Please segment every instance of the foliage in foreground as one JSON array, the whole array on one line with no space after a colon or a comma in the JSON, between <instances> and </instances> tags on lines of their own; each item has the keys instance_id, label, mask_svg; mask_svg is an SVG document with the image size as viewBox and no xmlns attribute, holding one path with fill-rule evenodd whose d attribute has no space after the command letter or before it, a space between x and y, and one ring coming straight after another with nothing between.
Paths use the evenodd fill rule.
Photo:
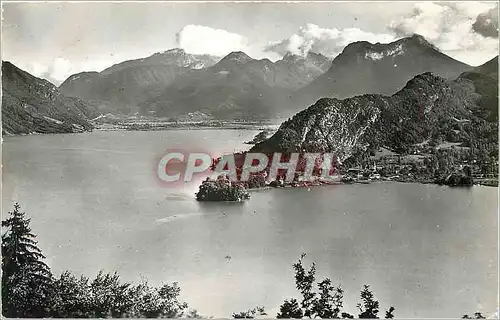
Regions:
<instances>
[{"instance_id":1,"label":"foliage in foreground","mask_svg":"<svg viewBox=\"0 0 500 320\"><path fill-rule=\"evenodd\" d=\"M84 276L77 277L67 270L58 277L54 277L49 268L43 261L44 257L37 245L36 236L31 232L30 221L20 210L20 206L16 203L13 210L2 224L5 231L2 235L2 315L9 318L44 318L48 317L67 318L106 318L110 317L153 318L168 317L205 318L194 309L187 311L188 304L179 300L180 289L176 282L158 287L151 286L146 282L135 285L121 281L117 273L112 274L101 272L92 280ZM300 302L293 298L284 301L276 318L355 318L350 314L343 311L343 289L339 286L334 288L329 277L318 283L314 289L316 269L314 262L308 271L303 266L304 253L293 266L295 273L295 284L302 297ZM359 318L378 318L379 304L366 284L360 294L361 302L357 305ZM263 306L259 306L249 310L232 314L232 318L247 319L267 315ZM463 319L481 319L485 317L477 311L473 317L464 314ZM385 313L385 319L393 318L395 309L391 306Z\"/></svg>"},{"instance_id":2,"label":"foliage in foreground","mask_svg":"<svg viewBox=\"0 0 500 320\"><path fill-rule=\"evenodd\" d=\"M92 280L83 276L77 277L68 271L64 272L58 278L52 275L49 268L43 261L44 257L37 245L36 236L31 233L30 222L20 210L20 206L16 203L13 211L9 213L9 218L1 223L6 230L2 237L2 313L5 317L20 318L45 317L76 318L132 317L136 318L181 317L187 308L187 304L178 300L180 289L176 283L165 284L160 287L149 286L146 282L136 285L120 281L119 275L101 272ZM197 315L196 311L188 315Z\"/></svg>"},{"instance_id":3,"label":"foliage in foreground","mask_svg":"<svg viewBox=\"0 0 500 320\"><path fill-rule=\"evenodd\" d=\"M475 312L473 317L466 314L467 315L463 315L462 319L486 319L486 317L482 315L483 314L479 312Z\"/></svg>"},{"instance_id":4,"label":"foliage in foreground","mask_svg":"<svg viewBox=\"0 0 500 320\"><path fill-rule=\"evenodd\" d=\"M295 272L295 282L297 290L301 293L302 299L299 304L296 299L285 300L281 306L276 318L301 318L305 317L312 318L354 318L354 316L346 312L343 312L343 298L344 292L341 286L336 287L332 285L331 279L327 278L317 283L316 291L314 287L316 280L316 266L314 262L307 271L303 265L303 259L306 254L302 254L300 259L293 265ZM361 293L361 302L357 306L359 311L358 318L378 318L379 308L379 303L375 298L368 285L365 285ZM395 308L391 306L386 312L385 317L389 319L394 317Z\"/></svg>"},{"instance_id":5,"label":"foliage in foreground","mask_svg":"<svg viewBox=\"0 0 500 320\"><path fill-rule=\"evenodd\" d=\"M255 318L256 315L262 316L266 316L267 314L264 307L262 306L257 306L255 308L240 312L232 314L232 318L237 319L251 319Z\"/></svg>"},{"instance_id":6,"label":"foliage in foreground","mask_svg":"<svg viewBox=\"0 0 500 320\"><path fill-rule=\"evenodd\" d=\"M25 218L23 213L19 212L20 206L15 204L13 212L9 212L9 218L2 222L2 227L8 229L8 233L2 234L2 307L3 315L9 317L41 317L47 315L48 304L53 291L52 283L53 279L49 268L42 260L45 258L37 246L36 236L31 233L31 228L29 227L30 219Z\"/></svg>"}]
</instances>

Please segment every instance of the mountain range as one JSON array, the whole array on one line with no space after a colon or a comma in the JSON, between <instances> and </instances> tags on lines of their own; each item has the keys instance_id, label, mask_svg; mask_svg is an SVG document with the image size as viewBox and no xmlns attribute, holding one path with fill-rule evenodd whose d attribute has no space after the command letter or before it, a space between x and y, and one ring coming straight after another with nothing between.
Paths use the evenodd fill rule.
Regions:
<instances>
[{"instance_id":1,"label":"mountain range","mask_svg":"<svg viewBox=\"0 0 500 320\"><path fill-rule=\"evenodd\" d=\"M433 85L429 88L423 85L420 90L432 92L446 85L458 96L457 87L469 93L462 97L469 99L472 94L480 100L474 102L474 114L490 122L498 118L497 102L498 96L498 59L495 58L481 66L474 68L453 59L440 52L418 34L388 44L357 42L348 45L333 61L319 54L310 52L305 56L287 54L276 62L265 59L253 59L243 52L233 52L222 58L205 55L191 55L180 49L173 49L144 58L126 61L112 66L100 72L85 72L72 75L57 88L47 81L37 78L7 62L2 63L3 96L2 101L3 133L58 132L71 132L91 129L90 120L104 113L149 115L181 119L187 114L194 113L207 118L248 120L290 116L310 105L340 111L339 116L353 117L363 116L377 124L390 113L403 113L403 105L411 115L414 105L400 98L413 81L421 82L417 76L423 74ZM366 130L373 130L374 125L362 125L356 135L362 136ZM423 98L411 93L412 101L419 101ZM440 90L436 95L446 97ZM358 146L358 140L349 142ZM357 110L358 106L363 106L363 110ZM392 107L383 108L384 104Z\"/></svg>"},{"instance_id":2,"label":"mountain range","mask_svg":"<svg viewBox=\"0 0 500 320\"><path fill-rule=\"evenodd\" d=\"M378 43L374 44L364 41L351 43L334 59L329 70L306 86L296 91L290 100L296 111L314 103L318 99L324 97L346 98L358 95L372 93L390 95L403 88L408 80L419 74L431 72L447 79L454 79L464 72L473 68L442 53L418 34L386 44Z\"/></svg>"},{"instance_id":3,"label":"mountain range","mask_svg":"<svg viewBox=\"0 0 500 320\"><path fill-rule=\"evenodd\" d=\"M6 135L13 134L46 133L63 133L87 131L94 127L87 120L99 114L96 107L80 99L63 95L54 85L47 81L36 77L18 68L8 61L2 61L2 134Z\"/></svg>"},{"instance_id":4,"label":"mountain range","mask_svg":"<svg viewBox=\"0 0 500 320\"><path fill-rule=\"evenodd\" d=\"M217 119L265 119L289 116L323 97L345 98L367 93L392 94L401 89L412 77L425 72L432 72L447 79L454 79L460 74L473 68L442 53L418 34L386 44L362 41L349 44L333 61L319 54L310 52L304 57L288 53L280 60L273 62L267 59L253 59L243 52L233 52L220 59L206 55L202 56L189 54L181 49L174 49L145 58L127 61L113 66L101 72L82 73L70 76L60 87L61 92L67 95L98 102L103 106L108 106L112 112L176 117L197 111Z\"/></svg>"},{"instance_id":5,"label":"mountain range","mask_svg":"<svg viewBox=\"0 0 500 320\"><path fill-rule=\"evenodd\" d=\"M60 85L60 89L64 94L96 102L109 107L109 111L128 114L138 112L145 115L176 116L192 112L206 112L219 118L239 117L243 114L261 115L260 118L267 118L273 113L267 112L279 103L274 99L305 85L323 73L329 68L331 61L322 55L311 53L305 57L289 54L285 55L282 59L274 63L267 59L257 60L251 58L243 52L233 52L221 59L206 55L197 55L187 54L183 49L173 49L162 53L158 53L146 58L127 61L113 66L101 72L86 72L72 75Z\"/></svg>"},{"instance_id":6,"label":"mountain range","mask_svg":"<svg viewBox=\"0 0 500 320\"><path fill-rule=\"evenodd\" d=\"M340 161L344 161L359 151L376 150L382 146L388 147L401 152L408 152L410 146L420 143L427 143L440 137L449 140L479 145L486 148L498 151L498 56L483 65L461 74L454 80L449 80L435 74L428 72L413 77L401 90L390 96L378 94L364 94L344 99L330 98L323 98L283 123L275 134L268 139L254 146L249 152L295 152L299 151L316 152L334 152Z\"/></svg>"},{"instance_id":7,"label":"mountain range","mask_svg":"<svg viewBox=\"0 0 500 320\"><path fill-rule=\"evenodd\" d=\"M483 118L487 119L490 121L498 121L498 56L468 72L463 73L460 77L460 79L470 81L474 83L477 93L481 95L480 101L478 103L483 111Z\"/></svg>"},{"instance_id":8,"label":"mountain range","mask_svg":"<svg viewBox=\"0 0 500 320\"><path fill-rule=\"evenodd\" d=\"M256 60L241 52L232 52L212 67L180 76L158 96L147 101L141 106L159 116L178 116L185 113L197 111L214 116L219 119L267 119L272 118L279 114L284 104L283 100L296 89L308 83L327 70L331 62L325 57L318 54L310 54L305 57L288 54L281 60L274 63L267 59Z\"/></svg>"},{"instance_id":9,"label":"mountain range","mask_svg":"<svg viewBox=\"0 0 500 320\"><path fill-rule=\"evenodd\" d=\"M209 55L195 55L187 54L183 49L172 49L164 52L157 53L145 58L126 61L112 66L100 72L84 72L72 75L61 84L59 88L61 92L68 96L76 97L94 102L108 107L108 111L127 114L140 111L136 108L139 103L144 101L151 97L159 95L164 88L171 84L178 75L185 74L195 70L206 68L216 63L218 59Z\"/></svg>"}]
</instances>

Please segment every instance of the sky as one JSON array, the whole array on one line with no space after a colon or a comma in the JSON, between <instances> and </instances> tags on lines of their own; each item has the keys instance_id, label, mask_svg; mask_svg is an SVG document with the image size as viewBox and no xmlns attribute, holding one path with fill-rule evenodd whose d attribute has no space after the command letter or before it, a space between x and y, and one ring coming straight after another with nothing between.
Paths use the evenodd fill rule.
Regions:
<instances>
[{"instance_id":1,"label":"sky","mask_svg":"<svg viewBox=\"0 0 500 320\"><path fill-rule=\"evenodd\" d=\"M2 58L35 75L59 84L72 74L84 71L100 71L114 64L125 60L144 57L173 48L181 48L190 53L223 56L233 51L243 51L254 58L268 58L275 61L287 52L306 54L310 51L321 53L333 58L348 44L355 41L363 41L387 43L415 33L420 34L442 51L456 59L475 66L483 63L498 55L498 2L353 2L309 3L171 3L160 2L84 3L26 3L2 2Z\"/></svg>"}]
</instances>

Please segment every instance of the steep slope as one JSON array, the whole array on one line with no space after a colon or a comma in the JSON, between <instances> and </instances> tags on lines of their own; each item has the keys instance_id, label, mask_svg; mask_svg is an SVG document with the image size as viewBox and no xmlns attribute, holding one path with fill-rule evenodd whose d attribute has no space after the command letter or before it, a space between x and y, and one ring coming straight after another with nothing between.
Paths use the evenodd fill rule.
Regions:
<instances>
[{"instance_id":1,"label":"steep slope","mask_svg":"<svg viewBox=\"0 0 500 320\"><path fill-rule=\"evenodd\" d=\"M214 64L217 59L208 55L195 55L187 54L183 49L174 49L158 53L146 58L126 61L112 66L100 72L85 72L77 74L71 76L61 84L60 89L64 94L92 101L108 102L108 105L115 105L116 110L106 110L124 113L139 112L137 106L144 101L160 94L162 89L169 85L177 76L191 71L208 67Z\"/></svg>"},{"instance_id":2,"label":"steep slope","mask_svg":"<svg viewBox=\"0 0 500 320\"><path fill-rule=\"evenodd\" d=\"M476 114L490 121L498 121L498 56L497 56L484 64L473 69L472 71L461 74L457 81L458 81L464 84L468 84L472 85L477 93L481 95L480 101L478 103L479 108L476 110Z\"/></svg>"},{"instance_id":3,"label":"steep slope","mask_svg":"<svg viewBox=\"0 0 500 320\"><path fill-rule=\"evenodd\" d=\"M365 97L356 97L345 101L328 98L319 99L315 104L299 113L282 124L277 132L267 140L253 147L249 152L297 152L303 150L310 152L334 152L341 160L349 157L360 138L379 116L380 110Z\"/></svg>"},{"instance_id":4,"label":"steep slope","mask_svg":"<svg viewBox=\"0 0 500 320\"><path fill-rule=\"evenodd\" d=\"M377 148L381 146L386 146L404 152L408 146L428 140L436 136L446 136L454 131L461 122L458 140L484 140L484 143L498 144L498 122L487 122L477 111L480 107L481 96L470 82L459 79L450 81L431 73L424 73L408 81L404 88L392 96L387 96L376 94L367 94L341 100L333 98L322 98L313 105L297 114L282 124L277 132L267 140L253 147L250 152L270 152L283 151L334 152L342 162L350 157L357 149Z\"/></svg>"},{"instance_id":5,"label":"steep slope","mask_svg":"<svg viewBox=\"0 0 500 320\"><path fill-rule=\"evenodd\" d=\"M344 98L367 93L392 94L404 87L405 83L413 77L424 72L431 72L448 79L454 79L463 72L471 69L471 67L452 58L440 52L419 35L416 35L387 44L372 44L366 41L350 43L333 61L330 69L308 85L295 93L289 101L296 108L301 109L322 97L329 97Z\"/></svg>"},{"instance_id":6,"label":"steep slope","mask_svg":"<svg viewBox=\"0 0 500 320\"><path fill-rule=\"evenodd\" d=\"M102 71L101 74L105 75L129 68L130 67L145 66L174 65L180 67L192 69L202 69L213 65L220 59L209 55L195 55L186 53L183 49L175 48L163 52L157 53L145 58L130 60L114 65Z\"/></svg>"},{"instance_id":7,"label":"steep slope","mask_svg":"<svg viewBox=\"0 0 500 320\"><path fill-rule=\"evenodd\" d=\"M76 132L93 129L88 119L97 115L96 109L80 99L63 96L54 85L47 81L37 78L6 61L2 61L2 134L51 133Z\"/></svg>"},{"instance_id":8,"label":"steep slope","mask_svg":"<svg viewBox=\"0 0 500 320\"><path fill-rule=\"evenodd\" d=\"M275 62L273 66L274 77L272 85L280 87L296 89L303 87L327 71L331 65L331 60L320 54L310 52L307 56L303 57L295 54L287 53L282 59Z\"/></svg>"},{"instance_id":9,"label":"steep slope","mask_svg":"<svg viewBox=\"0 0 500 320\"><path fill-rule=\"evenodd\" d=\"M147 101L143 104L145 109L154 111L158 116L174 116L199 111L213 116L220 119L236 118L253 119L260 119L273 117L279 114L286 98L293 90L308 83L321 74L328 68L330 62L326 57L316 54L312 54L306 57L289 55L274 63L267 59L256 60L241 52L232 52L215 65L207 69L197 71L178 77L160 96Z\"/></svg>"},{"instance_id":10,"label":"steep slope","mask_svg":"<svg viewBox=\"0 0 500 320\"><path fill-rule=\"evenodd\" d=\"M498 58L499 60L498 54L497 56L493 58L484 64L473 69L473 72L480 73L486 75L495 79L498 79Z\"/></svg>"}]
</instances>

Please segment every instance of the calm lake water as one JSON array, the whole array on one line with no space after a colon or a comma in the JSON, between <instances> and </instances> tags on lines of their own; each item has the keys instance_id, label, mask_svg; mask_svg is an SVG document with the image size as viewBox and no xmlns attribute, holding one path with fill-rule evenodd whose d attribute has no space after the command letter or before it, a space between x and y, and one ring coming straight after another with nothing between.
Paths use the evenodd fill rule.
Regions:
<instances>
[{"instance_id":1,"label":"calm lake water","mask_svg":"<svg viewBox=\"0 0 500 320\"><path fill-rule=\"evenodd\" d=\"M255 131L219 130L181 130L156 132L97 132L81 134L3 137L3 214L10 210L16 200L32 219L32 227L55 274L67 269L93 277L100 269L119 272L123 279L130 281L145 279L154 284L178 280L185 300L202 314L227 317L233 312L264 304L272 317L284 299L299 297L294 286L292 264L303 252L307 254L306 262L317 261L319 277L327 276L345 289L346 311L354 313L362 284L370 284L383 309L394 304L397 317L460 317L465 313L480 311L490 314L496 310L497 292L497 214L498 188L482 187L459 189L430 185L387 183L314 187L310 189L276 189L254 193L249 201L242 204L220 203L199 203L194 200L195 184L180 189L167 188L157 182L156 171L157 162L169 148L197 151L228 152L249 148L241 142L254 137Z\"/></svg>"}]
</instances>

